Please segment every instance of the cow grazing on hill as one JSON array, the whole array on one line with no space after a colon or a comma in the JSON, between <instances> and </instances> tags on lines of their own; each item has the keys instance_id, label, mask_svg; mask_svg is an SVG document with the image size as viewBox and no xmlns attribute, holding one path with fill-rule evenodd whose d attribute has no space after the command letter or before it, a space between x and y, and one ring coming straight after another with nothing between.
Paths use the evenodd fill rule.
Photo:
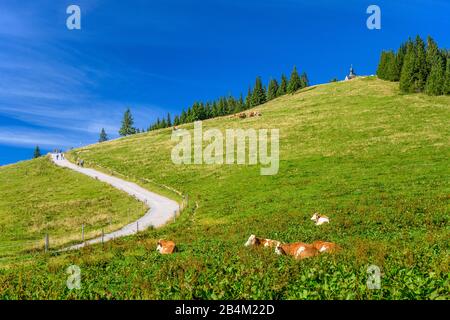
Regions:
<instances>
[{"instance_id":1,"label":"cow grazing on hill","mask_svg":"<svg viewBox=\"0 0 450 320\"><path fill-rule=\"evenodd\" d=\"M269 239L259 238L254 235L251 235L245 244L245 246L254 246L271 247L275 247L281 244L281 242L279 241Z\"/></svg>"},{"instance_id":2,"label":"cow grazing on hill","mask_svg":"<svg viewBox=\"0 0 450 320\"><path fill-rule=\"evenodd\" d=\"M320 253L327 252L331 253L336 251L340 249L340 248L336 243L330 242L320 241L316 241L312 243L312 247L313 245Z\"/></svg>"},{"instance_id":3,"label":"cow grazing on hill","mask_svg":"<svg viewBox=\"0 0 450 320\"><path fill-rule=\"evenodd\" d=\"M303 259L311 257L313 257L319 254L319 251L312 245L300 242L296 242L298 243L283 244L279 245L275 248L275 253L279 255L288 255L292 256L296 259Z\"/></svg>"},{"instance_id":4,"label":"cow grazing on hill","mask_svg":"<svg viewBox=\"0 0 450 320\"><path fill-rule=\"evenodd\" d=\"M325 223L329 223L330 221L328 217L324 215L320 215L320 214L316 212L311 218L312 221L315 221L316 226L317 225L321 225Z\"/></svg>"},{"instance_id":5,"label":"cow grazing on hill","mask_svg":"<svg viewBox=\"0 0 450 320\"><path fill-rule=\"evenodd\" d=\"M254 117L261 116L261 113L258 111L252 111L248 113L247 116L250 117Z\"/></svg>"},{"instance_id":6,"label":"cow grazing on hill","mask_svg":"<svg viewBox=\"0 0 450 320\"><path fill-rule=\"evenodd\" d=\"M174 242L173 241L169 241L163 240L162 239L158 241L157 248L156 250L160 253L163 254L171 254L175 252L176 250L176 246Z\"/></svg>"}]
</instances>

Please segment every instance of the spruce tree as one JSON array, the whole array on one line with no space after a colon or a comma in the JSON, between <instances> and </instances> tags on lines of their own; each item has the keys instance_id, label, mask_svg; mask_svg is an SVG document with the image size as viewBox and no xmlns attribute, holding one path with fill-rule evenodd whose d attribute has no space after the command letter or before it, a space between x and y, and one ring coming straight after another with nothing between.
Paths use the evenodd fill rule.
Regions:
<instances>
[{"instance_id":1,"label":"spruce tree","mask_svg":"<svg viewBox=\"0 0 450 320\"><path fill-rule=\"evenodd\" d=\"M34 152L33 158L35 158L35 159L40 157L42 156L39 146L36 146Z\"/></svg>"},{"instance_id":2,"label":"spruce tree","mask_svg":"<svg viewBox=\"0 0 450 320\"><path fill-rule=\"evenodd\" d=\"M266 96L265 91L263 87L261 78L259 77L257 77L255 81L255 85L253 91L251 99L252 106L257 106L266 102Z\"/></svg>"},{"instance_id":3,"label":"spruce tree","mask_svg":"<svg viewBox=\"0 0 450 320\"><path fill-rule=\"evenodd\" d=\"M405 56L407 51L408 43L407 41L406 43L402 44L398 50L395 57L396 64L396 68L395 81L399 81L400 79L402 69L404 61Z\"/></svg>"},{"instance_id":4,"label":"spruce tree","mask_svg":"<svg viewBox=\"0 0 450 320\"><path fill-rule=\"evenodd\" d=\"M281 77L281 82L278 89L277 94L277 96L281 96L287 93L287 90L288 82L287 78L283 73Z\"/></svg>"},{"instance_id":5,"label":"spruce tree","mask_svg":"<svg viewBox=\"0 0 450 320\"><path fill-rule=\"evenodd\" d=\"M397 69L398 65L396 60L396 56L394 52L393 51L389 51L385 53L385 80L394 81L398 81L399 79L399 70Z\"/></svg>"},{"instance_id":6,"label":"spruce tree","mask_svg":"<svg viewBox=\"0 0 450 320\"><path fill-rule=\"evenodd\" d=\"M447 56L446 62L446 66L445 79L443 87L443 94L448 95L450 95L450 56Z\"/></svg>"},{"instance_id":7,"label":"spruce tree","mask_svg":"<svg viewBox=\"0 0 450 320\"><path fill-rule=\"evenodd\" d=\"M445 67L444 62L442 57L436 56L434 58L430 73L427 80L425 91L428 95L432 95L436 96L438 95L442 95L444 90L445 76Z\"/></svg>"},{"instance_id":8,"label":"spruce tree","mask_svg":"<svg viewBox=\"0 0 450 320\"><path fill-rule=\"evenodd\" d=\"M245 104L243 96L243 95L241 92L238 104L238 111L236 112L239 112L245 109Z\"/></svg>"},{"instance_id":9,"label":"spruce tree","mask_svg":"<svg viewBox=\"0 0 450 320\"><path fill-rule=\"evenodd\" d=\"M179 117L177 114L174 118L173 126L174 124L174 126L178 126L180 124Z\"/></svg>"},{"instance_id":10,"label":"spruce tree","mask_svg":"<svg viewBox=\"0 0 450 320\"><path fill-rule=\"evenodd\" d=\"M185 110L183 108L180 118L180 124L184 124L187 123L187 114Z\"/></svg>"},{"instance_id":11,"label":"spruce tree","mask_svg":"<svg viewBox=\"0 0 450 320\"><path fill-rule=\"evenodd\" d=\"M271 100L277 97L278 85L278 83L276 79L272 79L269 83L268 87L267 96L267 100Z\"/></svg>"},{"instance_id":12,"label":"spruce tree","mask_svg":"<svg viewBox=\"0 0 450 320\"><path fill-rule=\"evenodd\" d=\"M99 143L104 142L108 140L108 137L104 128L102 128L102 129L99 136L99 140L97 141L101 142Z\"/></svg>"},{"instance_id":13,"label":"spruce tree","mask_svg":"<svg viewBox=\"0 0 450 320\"><path fill-rule=\"evenodd\" d=\"M136 129L133 127L134 123L133 116L132 118L131 110L128 108L124 114L122 122L122 125L119 131L119 133L121 136L125 136L130 135L136 133Z\"/></svg>"},{"instance_id":14,"label":"spruce tree","mask_svg":"<svg viewBox=\"0 0 450 320\"><path fill-rule=\"evenodd\" d=\"M416 52L415 71L415 91L420 92L424 91L428 75L428 70L426 56L425 42L417 35L415 43Z\"/></svg>"},{"instance_id":15,"label":"spruce tree","mask_svg":"<svg viewBox=\"0 0 450 320\"><path fill-rule=\"evenodd\" d=\"M404 58L404 62L402 68L400 80L400 89L402 92L409 93L414 92L415 88L415 75L416 55L416 51L413 44L409 42L406 54Z\"/></svg>"},{"instance_id":16,"label":"spruce tree","mask_svg":"<svg viewBox=\"0 0 450 320\"><path fill-rule=\"evenodd\" d=\"M384 51L382 51L379 62L378 67L376 73L379 79L386 80L386 52Z\"/></svg>"},{"instance_id":17,"label":"spruce tree","mask_svg":"<svg viewBox=\"0 0 450 320\"><path fill-rule=\"evenodd\" d=\"M170 113L168 113L167 116L167 126L170 127L172 126L172 123Z\"/></svg>"},{"instance_id":18,"label":"spruce tree","mask_svg":"<svg viewBox=\"0 0 450 320\"><path fill-rule=\"evenodd\" d=\"M249 86L248 91L245 104L246 109L248 109L252 107L252 95L253 95L251 87L250 88Z\"/></svg>"},{"instance_id":19,"label":"spruce tree","mask_svg":"<svg viewBox=\"0 0 450 320\"><path fill-rule=\"evenodd\" d=\"M437 44L434 40L434 39L429 36L428 36L427 40L426 57L427 67L429 72L431 72L431 70L436 58L441 56L439 48Z\"/></svg>"},{"instance_id":20,"label":"spruce tree","mask_svg":"<svg viewBox=\"0 0 450 320\"><path fill-rule=\"evenodd\" d=\"M300 77L295 66L294 67L294 68L291 74L291 75L287 89L287 93L293 94L298 90L300 89L302 85Z\"/></svg>"},{"instance_id":21,"label":"spruce tree","mask_svg":"<svg viewBox=\"0 0 450 320\"><path fill-rule=\"evenodd\" d=\"M307 72L303 72L301 76L301 77L302 88L308 87L309 85L309 79L306 73Z\"/></svg>"},{"instance_id":22,"label":"spruce tree","mask_svg":"<svg viewBox=\"0 0 450 320\"><path fill-rule=\"evenodd\" d=\"M213 117L212 108L212 104L209 102L208 102L205 107L205 119L209 119Z\"/></svg>"}]
</instances>

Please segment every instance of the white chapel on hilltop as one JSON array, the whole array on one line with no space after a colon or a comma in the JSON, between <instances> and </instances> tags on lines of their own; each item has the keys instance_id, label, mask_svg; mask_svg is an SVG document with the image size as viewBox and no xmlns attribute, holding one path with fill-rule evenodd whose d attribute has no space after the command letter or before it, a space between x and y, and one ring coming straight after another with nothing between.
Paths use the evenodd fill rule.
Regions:
<instances>
[{"instance_id":1,"label":"white chapel on hilltop","mask_svg":"<svg viewBox=\"0 0 450 320\"><path fill-rule=\"evenodd\" d=\"M356 73L355 73L352 65L351 65L349 73L346 77L345 80L346 81L353 79L357 77Z\"/></svg>"}]
</instances>

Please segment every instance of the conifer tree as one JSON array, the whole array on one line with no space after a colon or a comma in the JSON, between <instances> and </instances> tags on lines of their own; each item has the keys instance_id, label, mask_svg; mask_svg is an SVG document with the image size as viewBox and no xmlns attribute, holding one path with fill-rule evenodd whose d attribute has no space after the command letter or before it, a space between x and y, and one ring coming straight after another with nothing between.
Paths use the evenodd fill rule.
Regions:
<instances>
[{"instance_id":1,"label":"conifer tree","mask_svg":"<svg viewBox=\"0 0 450 320\"><path fill-rule=\"evenodd\" d=\"M283 73L281 77L281 82L278 89L277 94L277 96L281 96L287 93L287 90L288 82L287 78Z\"/></svg>"},{"instance_id":2,"label":"conifer tree","mask_svg":"<svg viewBox=\"0 0 450 320\"><path fill-rule=\"evenodd\" d=\"M406 54L404 58L404 62L402 68L400 80L400 88L402 92L409 93L414 92L415 88L415 75L416 55L416 51L413 44L409 42Z\"/></svg>"},{"instance_id":3,"label":"conifer tree","mask_svg":"<svg viewBox=\"0 0 450 320\"><path fill-rule=\"evenodd\" d=\"M268 86L267 96L267 100L271 100L277 97L278 85L278 83L276 79L271 79Z\"/></svg>"},{"instance_id":4,"label":"conifer tree","mask_svg":"<svg viewBox=\"0 0 450 320\"><path fill-rule=\"evenodd\" d=\"M208 119L213 117L212 110L212 104L209 102L208 102L205 107L205 118Z\"/></svg>"},{"instance_id":5,"label":"conifer tree","mask_svg":"<svg viewBox=\"0 0 450 320\"><path fill-rule=\"evenodd\" d=\"M425 91L428 95L432 95L436 96L438 95L442 95L444 91L445 75L445 68L443 58L440 56L436 56L433 60L430 73L427 80Z\"/></svg>"},{"instance_id":6,"label":"conifer tree","mask_svg":"<svg viewBox=\"0 0 450 320\"><path fill-rule=\"evenodd\" d=\"M307 72L303 72L301 76L301 77L302 88L308 87L309 85L309 79L306 73Z\"/></svg>"},{"instance_id":7,"label":"conifer tree","mask_svg":"<svg viewBox=\"0 0 450 320\"><path fill-rule=\"evenodd\" d=\"M179 117L177 114L174 118L173 126L174 124L174 126L178 126L180 124Z\"/></svg>"},{"instance_id":8,"label":"conifer tree","mask_svg":"<svg viewBox=\"0 0 450 320\"><path fill-rule=\"evenodd\" d=\"M248 109L252 107L252 95L253 95L251 87L250 88L249 86L248 91L245 104L247 110Z\"/></svg>"},{"instance_id":9,"label":"conifer tree","mask_svg":"<svg viewBox=\"0 0 450 320\"><path fill-rule=\"evenodd\" d=\"M108 140L108 137L104 128L102 128L99 136L99 140L100 144L102 142L104 142Z\"/></svg>"},{"instance_id":10,"label":"conifer tree","mask_svg":"<svg viewBox=\"0 0 450 320\"><path fill-rule=\"evenodd\" d=\"M415 71L415 91L420 92L424 91L428 75L428 70L426 56L425 42L417 35L415 43L416 52Z\"/></svg>"},{"instance_id":11,"label":"conifer tree","mask_svg":"<svg viewBox=\"0 0 450 320\"><path fill-rule=\"evenodd\" d=\"M386 62L387 56L385 51L382 51L379 62L378 67L376 73L379 79L386 80Z\"/></svg>"},{"instance_id":12,"label":"conifer tree","mask_svg":"<svg viewBox=\"0 0 450 320\"><path fill-rule=\"evenodd\" d=\"M301 80L299 75L295 66L294 67L294 68L291 74L291 75L287 89L287 93L293 94L298 90L301 88Z\"/></svg>"},{"instance_id":13,"label":"conifer tree","mask_svg":"<svg viewBox=\"0 0 450 320\"><path fill-rule=\"evenodd\" d=\"M447 56L446 62L446 66L445 79L443 87L443 94L448 95L450 95L450 56Z\"/></svg>"},{"instance_id":14,"label":"conifer tree","mask_svg":"<svg viewBox=\"0 0 450 320\"><path fill-rule=\"evenodd\" d=\"M389 51L385 53L385 71L384 69L385 75L385 80L394 81L398 81L399 79L399 71L397 70L398 64L397 66L396 56L394 52L393 51Z\"/></svg>"},{"instance_id":15,"label":"conifer tree","mask_svg":"<svg viewBox=\"0 0 450 320\"><path fill-rule=\"evenodd\" d=\"M35 158L35 159L40 157L42 156L39 146L36 146L34 152L33 158Z\"/></svg>"},{"instance_id":16,"label":"conifer tree","mask_svg":"<svg viewBox=\"0 0 450 320\"><path fill-rule=\"evenodd\" d=\"M442 56L441 55L439 48L437 44L432 37L428 36L427 40L426 57L427 67L429 72L431 72L432 67L434 63L438 56Z\"/></svg>"},{"instance_id":17,"label":"conifer tree","mask_svg":"<svg viewBox=\"0 0 450 320\"><path fill-rule=\"evenodd\" d=\"M265 91L263 87L261 78L257 76L251 99L252 106L257 106L264 103L266 100L266 96Z\"/></svg>"},{"instance_id":18,"label":"conifer tree","mask_svg":"<svg viewBox=\"0 0 450 320\"><path fill-rule=\"evenodd\" d=\"M185 110L183 108L180 118L180 124L184 124L187 123L187 114Z\"/></svg>"},{"instance_id":19,"label":"conifer tree","mask_svg":"<svg viewBox=\"0 0 450 320\"><path fill-rule=\"evenodd\" d=\"M245 109L245 103L243 98L243 94L241 92L238 104L239 108L238 107L238 112L239 112Z\"/></svg>"},{"instance_id":20,"label":"conifer tree","mask_svg":"<svg viewBox=\"0 0 450 320\"><path fill-rule=\"evenodd\" d=\"M396 70L395 81L399 81L400 79L402 68L404 61L405 56L407 51L408 43L407 41L406 43L402 44L398 50L395 57L396 65Z\"/></svg>"},{"instance_id":21,"label":"conifer tree","mask_svg":"<svg viewBox=\"0 0 450 320\"><path fill-rule=\"evenodd\" d=\"M124 114L122 122L122 125L119 131L119 133L121 136L125 136L133 134L137 131L136 130L133 126L134 125L134 121L131 112L132 111L128 108Z\"/></svg>"},{"instance_id":22,"label":"conifer tree","mask_svg":"<svg viewBox=\"0 0 450 320\"><path fill-rule=\"evenodd\" d=\"M167 116L167 126L170 127L172 126L172 123L170 113L168 113Z\"/></svg>"}]
</instances>

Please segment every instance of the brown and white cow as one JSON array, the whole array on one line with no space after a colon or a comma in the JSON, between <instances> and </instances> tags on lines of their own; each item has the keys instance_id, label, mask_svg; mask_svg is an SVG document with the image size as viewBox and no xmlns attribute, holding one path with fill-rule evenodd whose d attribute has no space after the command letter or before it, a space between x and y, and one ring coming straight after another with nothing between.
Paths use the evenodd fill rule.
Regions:
<instances>
[{"instance_id":1,"label":"brown and white cow","mask_svg":"<svg viewBox=\"0 0 450 320\"><path fill-rule=\"evenodd\" d=\"M279 241L268 239L263 238L259 238L254 235L251 235L245 244L245 246L253 246L272 247L270 248L275 247L281 244L281 242Z\"/></svg>"},{"instance_id":2,"label":"brown and white cow","mask_svg":"<svg viewBox=\"0 0 450 320\"><path fill-rule=\"evenodd\" d=\"M325 252L329 252L331 253L336 251L340 249L340 248L337 244L332 242L319 241L315 241L311 244L321 253Z\"/></svg>"},{"instance_id":3,"label":"brown and white cow","mask_svg":"<svg viewBox=\"0 0 450 320\"><path fill-rule=\"evenodd\" d=\"M303 259L311 257L313 257L319 254L319 251L312 245L301 242L285 244L278 245L275 249L276 254L281 255L288 255L292 256L296 259Z\"/></svg>"},{"instance_id":4,"label":"brown and white cow","mask_svg":"<svg viewBox=\"0 0 450 320\"><path fill-rule=\"evenodd\" d=\"M176 247L175 242L171 241L164 240L160 239L158 242L157 247L157 251L162 254L172 254L176 251Z\"/></svg>"},{"instance_id":5,"label":"brown and white cow","mask_svg":"<svg viewBox=\"0 0 450 320\"><path fill-rule=\"evenodd\" d=\"M316 226L317 225L321 225L325 223L329 223L330 221L330 220L327 216L323 215L320 214L316 212L311 218L312 221L315 221Z\"/></svg>"}]
</instances>

